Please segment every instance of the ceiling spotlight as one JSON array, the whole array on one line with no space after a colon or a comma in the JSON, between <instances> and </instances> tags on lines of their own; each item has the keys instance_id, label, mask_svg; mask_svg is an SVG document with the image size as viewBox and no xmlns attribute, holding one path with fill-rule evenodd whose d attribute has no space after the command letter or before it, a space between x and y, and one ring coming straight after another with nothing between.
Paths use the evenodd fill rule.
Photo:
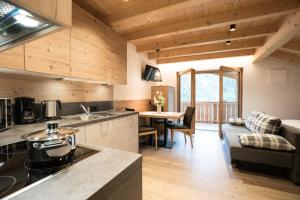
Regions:
<instances>
[{"instance_id":1,"label":"ceiling spotlight","mask_svg":"<svg viewBox=\"0 0 300 200\"><path fill-rule=\"evenodd\" d=\"M231 32L235 31L236 29L236 25L235 24L231 24L230 27L229 27Z\"/></svg>"},{"instance_id":2,"label":"ceiling spotlight","mask_svg":"<svg viewBox=\"0 0 300 200\"><path fill-rule=\"evenodd\" d=\"M226 41L225 45L226 44L227 45L231 45L231 41Z\"/></svg>"}]
</instances>

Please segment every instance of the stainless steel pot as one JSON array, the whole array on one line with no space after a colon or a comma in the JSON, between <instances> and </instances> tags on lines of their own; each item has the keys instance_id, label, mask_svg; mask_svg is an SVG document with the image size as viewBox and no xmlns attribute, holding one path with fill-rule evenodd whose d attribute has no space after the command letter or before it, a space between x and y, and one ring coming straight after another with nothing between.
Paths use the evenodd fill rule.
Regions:
<instances>
[{"instance_id":1,"label":"stainless steel pot","mask_svg":"<svg viewBox=\"0 0 300 200\"><path fill-rule=\"evenodd\" d=\"M27 141L28 145L29 153L28 157L31 162L40 163L46 163L44 164L50 163L54 161L65 160L72 156L76 148L76 139L75 135L78 130L73 128L59 128L59 121L50 121L46 122L47 126L47 130L39 131L22 136Z\"/></svg>"}]
</instances>

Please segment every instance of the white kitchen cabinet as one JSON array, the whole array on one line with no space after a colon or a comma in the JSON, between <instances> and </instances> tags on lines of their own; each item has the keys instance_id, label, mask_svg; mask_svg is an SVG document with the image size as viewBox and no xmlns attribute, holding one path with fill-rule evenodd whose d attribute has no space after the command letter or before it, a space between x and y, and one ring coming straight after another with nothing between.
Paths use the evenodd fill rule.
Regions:
<instances>
[{"instance_id":1,"label":"white kitchen cabinet","mask_svg":"<svg viewBox=\"0 0 300 200\"><path fill-rule=\"evenodd\" d=\"M85 139L87 145L104 146L117 149L133 152L138 152L138 115L132 115L130 116L124 117L116 119L106 121L90 125L85 126L85 131L86 141Z\"/></svg>"},{"instance_id":2,"label":"white kitchen cabinet","mask_svg":"<svg viewBox=\"0 0 300 200\"><path fill-rule=\"evenodd\" d=\"M85 127L79 127L78 129L77 127L78 131L76 134L76 142L81 144L85 144L86 143L85 139L86 141L85 132Z\"/></svg>"}]
</instances>

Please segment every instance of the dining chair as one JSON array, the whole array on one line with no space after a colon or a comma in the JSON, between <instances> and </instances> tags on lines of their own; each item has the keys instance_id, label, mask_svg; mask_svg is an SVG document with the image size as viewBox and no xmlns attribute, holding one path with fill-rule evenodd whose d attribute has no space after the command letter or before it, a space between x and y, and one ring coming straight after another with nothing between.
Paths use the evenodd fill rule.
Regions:
<instances>
[{"instance_id":1,"label":"dining chair","mask_svg":"<svg viewBox=\"0 0 300 200\"><path fill-rule=\"evenodd\" d=\"M185 144L186 142L186 135L187 133L190 137L191 145L193 149L192 131L192 123L195 111L195 107L188 106L185 112L184 116L183 123L168 122L166 127L170 129L171 131L171 149L173 146L174 135L175 131L179 131L183 133L184 133Z\"/></svg>"},{"instance_id":2,"label":"dining chair","mask_svg":"<svg viewBox=\"0 0 300 200\"><path fill-rule=\"evenodd\" d=\"M146 119L139 117L139 137L146 136L146 140L148 135L154 135L155 143L155 148L157 151L158 145L158 134L157 129L152 127L147 124ZM125 111L135 111L135 109L129 108L125 108Z\"/></svg>"}]
</instances>

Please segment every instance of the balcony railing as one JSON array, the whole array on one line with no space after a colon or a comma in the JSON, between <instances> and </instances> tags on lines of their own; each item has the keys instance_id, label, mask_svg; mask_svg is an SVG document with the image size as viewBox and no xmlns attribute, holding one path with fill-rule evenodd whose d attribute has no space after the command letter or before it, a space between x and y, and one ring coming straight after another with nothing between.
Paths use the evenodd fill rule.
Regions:
<instances>
[{"instance_id":1,"label":"balcony railing","mask_svg":"<svg viewBox=\"0 0 300 200\"><path fill-rule=\"evenodd\" d=\"M197 122L206 123L218 123L219 119L219 102L196 102L196 120ZM229 118L238 116L238 106L237 102L224 102L223 105L223 122L228 122ZM187 102L182 102L181 105L181 110L185 111L186 107L191 104Z\"/></svg>"}]
</instances>

